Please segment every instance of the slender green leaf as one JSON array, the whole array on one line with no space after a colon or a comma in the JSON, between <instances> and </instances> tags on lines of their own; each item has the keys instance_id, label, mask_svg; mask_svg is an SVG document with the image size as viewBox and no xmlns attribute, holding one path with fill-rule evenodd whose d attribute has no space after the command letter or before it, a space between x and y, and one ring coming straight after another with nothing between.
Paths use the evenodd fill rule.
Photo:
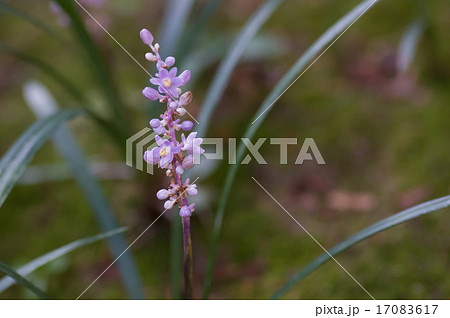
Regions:
<instances>
[{"instance_id":1,"label":"slender green leaf","mask_svg":"<svg viewBox=\"0 0 450 318\"><path fill-rule=\"evenodd\" d=\"M70 24L80 45L84 50L88 68L96 80L102 90L110 108L116 124L123 130L121 134L126 134L130 131L128 122L124 112L122 103L118 92L106 63L94 41L88 32L79 13L78 9L80 9L77 3L71 0L53 0L58 3L64 12L69 16L71 22Z\"/></svg>"},{"instance_id":2,"label":"slender green leaf","mask_svg":"<svg viewBox=\"0 0 450 318\"><path fill-rule=\"evenodd\" d=\"M328 250L329 254L324 253L308 264L302 270L297 273L279 290L272 296L272 299L278 299L301 280L326 262L331 259L330 255L335 256L362 241L378 233L425 214L439 210L446 207L450 206L450 195L423 203L405 210L385 219L370 226L352 236Z\"/></svg>"},{"instance_id":3,"label":"slender green leaf","mask_svg":"<svg viewBox=\"0 0 450 318\"><path fill-rule=\"evenodd\" d=\"M95 242L105 239L123 232L128 228L123 227L105 233L101 233L97 235L77 240L54 250L43 255L22 266L16 271L19 275L24 276L28 275L37 269L49 263L54 260L82 247ZM14 279L9 277L5 277L0 280L0 293L7 289L15 283Z\"/></svg>"},{"instance_id":4,"label":"slender green leaf","mask_svg":"<svg viewBox=\"0 0 450 318\"><path fill-rule=\"evenodd\" d=\"M227 53L227 49L231 46L231 41L228 36L210 39L186 57L183 61L181 69L189 69L191 72L191 78L187 86L188 88L195 86L197 80L201 78L204 72L214 64L221 60ZM283 54L285 52L286 44L278 37L267 35L254 36L256 37L249 43L249 45L243 54L241 60L244 61L258 61L276 58Z\"/></svg>"},{"instance_id":5,"label":"slender green leaf","mask_svg":"<svg viewBox=\"0 0 450 318\"><path fill-rule=\"evenodd\" d=\"M195 18L195 22L193 23L192 27L188 30L183 38L179 47L180 48L178 52L189 52L194 45L196 44L197 40L202 33L208 23L213 15L216 11L223 0L210 0L203 8L198 17Z\"/></svg>"},{"instance_id":6,"label":"slender green leaf","mask_svg":"<svg viewBox=\"0 0 450 318\"><path fill-rule=\"evenodd\" d=\"M90 117L96 121L99 125L102 128L118 143L122 146L124 137L120 132L115 125L109 122L87 107L89 103L86 99L84 93L79 89L68 79L62 74L47 63L26 53L19 51L5 44L0 43L0 49L36 67L46 74L65 90L70 96L74 98Z\"/></svg>"},{"instance_id":7,"label":"slender green leaf","mask_svg":"<svg viewBox=\"0 0 450 318\"><path fill-rule=\"evenodd\" d=\"M423 33L425 24L423 18L418 18L412 23L408 26L404 33L398 49L397 57L398 59L397 64L398 72L402 73L406 72L410 66L411 63L417 50L418 44L421 37Z\"/></svg>"},{"instance_id":8,"label":"slender green leaf","mask_svg":"<svg viewBox=\"0 0 450 318\"><path fill-rule=\"evenodd\" d=\"M32 24L46 33L52 37L57 41L65 45L70 45L68 41L61 36L60 34L40 20L19 9L13 7L8 4L0 2L0 12L2 12L10 14L20 18Z\"/></svg>"},{"instance_id":9,"label":"slender green leaf","mask_svg":"<svg viewBox=\"0 0 450 318\"><path fill-rule=\"evenodd\" d=\"M317 55L334 39L338 36L362 14L376 3L378 0L364 0L357 6L332 26L323 34L307 49L266 98L253 118L252 123L247 128L243 136L251 139L278 98L307 66L313 59ZM225 181L224 187L221 193L217 212L215 218L211 243L204 285L203 297L207 298L210 291L214 266L219 238L225 212L226 205L237 171L240 164L230 165ZM241 142L237 151L237 163L241 162L246 152L246 146Z\"/></svg>"},{"instance_id":10,"label":"slender green leaf","mask_svg":"<svg viewBox=\"0 0 450 318\"><path fill-rule=\"evenodd\" d=\"M192 8L194 0L170 0L166 2L165 10L161 24L160 31L160 35L161 51L163 55L175 55L183 29L185 28L186 22L188 18Z\"/></svg>"},{"instance_id":11,"label":"slender green leaf","mask_svg":"<svg viewBox=\"0 0 450 318\"><path fill-rule=\"evenodd\" d=\"M0 43L0 50L4 51L36 67L45 73L50 77L63 88L67 91L68 94L76 100L83 103L83 94L81 90L72 83L69 79L54 68L50 65L42 60L34 57L24 52L15 49L3 43Z\"/></svg>"},{"instance_id":12,"label":"slender green leaf","mask_svg":"<svg viewBox=\"0 0 450 318\"><path fill-rule=\"evenodd\" d=\"M82 112L79 110L64 110L66 111L61 111L47 118L40 120L35 123L25 132L19 138L2 158L0 161L0 206L2 205L14 185L20 177L31 159L44 142L49 138L52 133L65 122Z\"/></svg>"},{"instance_id":13,"label":"slender green leaf","mask_svg":"<svg viewBox=\"0 0 450 318\"><path fill-rule=\"evenodd\" d=\"M0 271L11 277L21 285L29 290L42 299L50 299L52 298L28 280L16 272L8 266L2 262L0 262Z\"/></svg>"},{"instance_id":14,"label":"slender green leaf","mask_svg":"<svg viewBox=\"0 0 450 318\"><path fill-rule=\"evenodd\" d=\"M117 228L118 224L110 205L101 188L89 170L88 165L83 154L70 130L66 127L62 127L54 134L53 141L55 146L70 166L74 176L91 208L94 215L102 230L106 232ZM44 117L49 116L58 110L59 107L54 99L44 86L36 82L31 82L24 86L24 94L28 104L38 117ZM117 264L123 281L129 296L133 299L143 299L143 294L141 281L131 253L126 253L118 259ZM107 239L115 259L127 248L127 244L123 235L116 235Z\"/></svg>"},{"instance_id":15,"label":"slender green leaf","mask_svg":"<svg viewBox=\"0 0 450 318\"><path fill-rule=\"evenodd\" d=\"M17 184L26 185L33 185L45 183L52 183L62 181L73 180L74 176L67 163L53 163L49 164L44 164L28 166L23 175L19 180ZM125 181L133 179L136 173L133 169L124 165L123 162L113 162L89 160L89 169L97 180L118 180Z\"/></svg>"},{"instance_id":16,"label":"slender green leaf","mask_svg":"<svg viewBox=\"0 0 450 318\"><path fill-rule=\"evenodd\" d=\"M267 20L283 0L268 0L251 16L234 42L228 51L217 72L215 75L206 95L198 120L200 124L197 130L199 136L204 136L205 132L207 131L212 114L224 92L233 71L249 44L261 27Z\"/></svg>"}]
</instances>

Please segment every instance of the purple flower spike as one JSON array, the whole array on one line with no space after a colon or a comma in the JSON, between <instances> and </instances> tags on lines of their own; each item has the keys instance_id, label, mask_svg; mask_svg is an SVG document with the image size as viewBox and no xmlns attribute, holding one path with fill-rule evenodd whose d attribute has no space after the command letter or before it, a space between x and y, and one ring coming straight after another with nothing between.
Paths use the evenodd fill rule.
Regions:
<instances>
[{"instance_id":1,"label":"purple flower spike","mask_svg":"<svg viewBox=\"0 0 450 318\"><path fill-rule=\"evenodd\" d=\"M183 175L187 169L191 169L194 165L195 155L201 154L205 151L201 148L202 138L196 138L197 132L192 132L187 136L181 135L182 142L178 142L176 132L180 130L191 131L194 126L193 121L180 119L187 113L185 108L194 98L190 91L184 92L179 88L188 83L191 77L190 71L186 70L177 76L178 68L174 67L176 59L171 56L162 59L159 50L159 44L154 42L153 36L146 28L139 32L143 42L150 46L151 52L146 52L145 57L148 61L155 62L157 70L155 76L150 79L150 83L156 87L146 87L142 92L147 99L156 100L167 105L160 118L152 118L149 123L154 132L159 135L154 138L158 146L145 152L144 158L147 163L156 165L165 170L167 176L171 178L168 189L160 189L156 195L158 199L165 200L164 207L169 210L176 204L180 204L180 215L185 218L190 217L194 209L194 204L189 205L188 197L197 195L198 191L195 184L190 184L190 179L183 180Z\"/></svg>"},{"instance_id":2,"label":"purple flower spike","mask_svg":"<svg viewBox=\"0 0 450 318\"><path fill-rule=\"evenodd\" d=\"M181 129L185 130L183 131L188 131L192 129L193 127L193 122L191 121L184 121L181 125Z\"/></svg>"},{"instance_id":3,"label":"purple flower spike","mask_svg":"<svg viewBox=\"0 0 450 318\"><path fill-rule=\"evenodd\" d=\"M156 100L160 98L160 94L154 89L150 87L145 87L143 91L142 92L143 96L150 100Z\"/></svg>"},{"instance_id":4,"label":"purple flower spike","mask_svg":"<svg viewBox=\"0 0 450 318\"><path fill-rule=\"evenodd\" d=\"M140 33L140 36L144 44L146 44L150 46L152 45L154 39L153 36L150 31L146 29L142 29Z\"/></svg>"}]
</instances>

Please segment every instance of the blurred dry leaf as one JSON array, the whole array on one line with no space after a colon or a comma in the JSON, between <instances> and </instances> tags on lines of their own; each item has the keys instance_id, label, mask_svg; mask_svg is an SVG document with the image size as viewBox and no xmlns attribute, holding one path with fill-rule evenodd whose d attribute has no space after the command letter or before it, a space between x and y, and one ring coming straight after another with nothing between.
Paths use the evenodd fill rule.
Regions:
<instances>
[{"instance_id":1,"label":"blurred dry leaf","mask_svg":"<svg viewBox=\"0 0 450 318\"><path fill-rule=\"evenodd\" d=\"M367 212L369 212L374 209L375 205L375 200L373 195L368 193L348 192L340 190L333 190L327 197L327 203L328 207L334 210L341 211Z\"/></svg>"},{"instance_id":2,"label":"blurred dry leaf","mask_svg":"<svg viewBox=\"0 0 450 318\"><path fill-rule=\"evenodd\" d=\"M399 195L397 199L397 203L398 207L402 210L408 208L421 202L427 200L425 199L429 196L430 190L427 188L429 187L421 186L420 187L416 187L403 192Z\"/></svg>"}]
</instances>

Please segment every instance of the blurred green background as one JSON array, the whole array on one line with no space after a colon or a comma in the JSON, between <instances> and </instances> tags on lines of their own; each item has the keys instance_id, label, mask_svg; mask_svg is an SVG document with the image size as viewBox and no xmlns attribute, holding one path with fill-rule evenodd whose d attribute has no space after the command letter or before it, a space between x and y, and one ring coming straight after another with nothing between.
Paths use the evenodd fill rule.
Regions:
<instances>
[{"instance_id":1,"label":"blurred green background","mask_svg":"<svg viewBox=\"0 0 450 318\"><path fill-rule=\"evenodd\" d=\"M257 137L280 137L314 138L327 164L293 165L301 145L289 147L288 165L278 165L278 148L266 143L261 152L269 164L258 166L254 161L240 168L227 208L214 275L211 299L266 299L295 272L324 251L250 179L256 177L298 221L327 248L369 225L408 207L449 193L450 81L449 5L447 1L427 1L423 13L428 21L410 68L401 75L396 68L398 47L405 30L418 14L414 1L393 0L380 2L356 23L285 93L258 132ZM450 250L448 209L424 216L379 234L341 254L336 258L377 299L449 298L450 292ZM309 0L286 2L280 6L257 36L276 45L273 54L251 55L238 65L214 116L207 137L239 138L265 96L307 47L333 23L356 5L358 1ZM15 267L71 241L101 232L76 182L70 179L17 185L0 210L0 260ZM113 167L102 165L102 185L121 224L130 228L126 235L130 242L164 210L154 194L167 183L160 170L155 176L126 169L118 180L116 173L124 168L124 158L106 134L85 117L73 121L71 125L84 151L93 162L116 163ZM35 68L15 57L0 51L0 154L4 154L16 139L36 119L23 100L22 87L27 80L37 79L47 85L63 107L74 107L74 102L54 81ZM0 41L47 61L75 82L94 102L90 107L106 114L105 100L86 77L75 46L63 46L32 25L7 13L0 13ZM29 278L57 298L74 299L113 261L106 243L102 241L82 248L34 272ZM165 1L109 0L102 8L93 8L92 13L141 64L147 48L140 42L139 31L145 27L152 31L159 42L158 32ZM151 118L141 91L149 77L102 30L86 17L87 24L113 73L113 78L124 100L135 131L147 126ZM132 247L148 298L171 298L169 263L169 217L160 220ZM194 295L200 296L217 199L228 167L221 163L211 175L199 180L200 206L193 219ZM290 299L368 299L366 295L335 262L330 261L296 286L285 297ZM221 5L194 49L200 50L219 37L233 39L248 18L262 2L254 0L229 0ZM85 299L126 298L117 270L113 267L86 293ZM11 4L41 19L70 40L70 33L58 24L46 1L16 0ZM197 116L205 93L218 66L218 61L205 69L193 90L195 98L188 111ZM33 168L64 163L49 141L36 155L31 164ZM15 286L0 294L1 299L35 297L22 287ZM197 18L204 1L196 1L188 25Z\"/></svg>"}]
</instances>

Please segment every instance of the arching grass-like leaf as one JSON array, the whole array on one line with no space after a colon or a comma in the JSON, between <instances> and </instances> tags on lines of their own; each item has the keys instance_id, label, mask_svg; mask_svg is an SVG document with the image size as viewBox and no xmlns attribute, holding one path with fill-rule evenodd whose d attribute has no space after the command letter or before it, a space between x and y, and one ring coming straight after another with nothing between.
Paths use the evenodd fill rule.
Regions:
<instances>
[{"instance_id":1,"label":"arching grass-like leaf","mask_svg":"<svg viewBox=\"0 0 450 318\"><path fill-rule=\"evenodd\" d=\"M19 138L10 148L0 161L0 208L11 190L24 171L26 166L33 157L36 152L41 146L50 136L59 127L64 123L77 115L81 113L81 111L76 109L61 111L47 118L40 120L35 123L26 131Z\"/></svg>"},{"instance_id":2,"label":"arching grass-like leaf","mask_svg":"<svg viewBox=\"0 0 450 318\"><path fill-rule=\"evenodd\" d=\"M0 43L0 50L1 50L18 58L19 59L31 64L42 71L46 74L62 87L67 93L77 101L83 101L83 94L80 89L73 84L67 77L58 71L52 66L40 59L32 56L24 52L18 50L7 45L3 43Z\"/></svg>"},{"instance_id":3,"label":"arching grass-like leaf","mask_svg":"<svg viewBox=\"0 0 450 318\"><path fill-rule=\"evenodd\" d=\"M431 212L450 206L450 195L423 203L405 210L385 219L370 226L352 236L328 250L329 254L324 253L311 262L296 274L279 290L272 296L272 299L278 299L301 280L326 262L331 259L330 255L335 256L362 241L378 233L405 222Z\"/></svg>"},{"instance_id":4,"label":"arching grass-like leaf","mask_svg":"<svg viewBox=\"0 0 450 318\"><path fill-rule=\"evenodd\" d=\"M64 75L43 60L32 56L24 52L15 49L5 44L0 43L0 50L4 51L32 65L40 70L51 78L69 94L86 112L92 119L112 137L114 141L122 146L122 141L126 138L120 134L122 133L114 123L110 123L86 106L90 103L85 99L85 94Z\"/></svg>"},{"instance_id":5,"label":"arching grass-like leaf","mask_svg":"<svg viewBox=\"0 0 450 318\"><path fill-rule=\"evenodd\" d=\"M68 41L61 36L60 34L40 20L30 15L26 12L19 9L13 7L8 4L0 2L0 12L2 12L10 14L29 22L30 23L43 31L52 37L57 41L61 43L66 45L70 45Z\"/></svg>"},{"instance_id":6,"label":"arching grass-like leaf","mask_svg":"<svg viewBox=\"0 0 450 318\"><path fill-rule=\"evenodd\" d=\"M21 285L29 290L42 299L51 299L51 297L28 280L8 266L2 262L0 262L0 272L2 272L12 278Z\"/></svg>"},{"instance_id":7,"label":"arching grass-like leaf","mask_svg":"<svg viewBox=\"0 0 450 318\"><path fill-rule=\"evenodd\" d=\"M214 64L221 60L227 53L227 49L231 46L232 41L228 37L219 37L214 39L210 39L201 46L186 57L183 61L183 66L179 69L189 69L191 72L191 78L185 89L195 86L196 82L200 79L205 71ZM241 61L245 62L248 61L252 62L255 61L269 60L280 56L284 54L286 46L286 43L277 37L268 35L257 35L249 44L242 56Z\"/></svg>"},{"instance_id":8,"label":"arching grass-like leaf","mask_svg":"<svg viewBox=\"0 0 450 318\"><path fill-rule=\"evenodd\" d=\"M175 55L178 47L180 37L182 36L185 26L195 0L170 0L166 2L165 10L161 24L160 29L159 35L162 53L164 56L171 55Z\"/></svg>"},{"instance_id":9,"label":"arching grass-like leaf","mask_svg":"<svg viewBox=\"0 0 450 318\"><path fill-rule=\"evenodd\" d=\"M338 36L365 12L375 4L379 0L365 0L339 20L317 39L301 56L264 100L254 117L251 124L246 129L244 136L251 139L278 98L317 55ZM239 164L230 165L226 177L224 186L221 193L217 212L215 218L209 255L208 260L203 293L203 297L207 298L210 291L214 266L219 238L225 212L226 205L239 165ZM246 152L246 146L241 142L238 148L236 158L237 163L241 162Z\"/></svg>"},{"instance_id":10,"label":"arching grass-like leaf","mask_svg":"<svg viewBox=\"0 0 450 318\"><path fill-rule=\"evenodd\" d=\"M195 22L193 23L192 27L189 28L181 42L179 46L179 52L189 52L194 44L195 44L197 40L202 33L212 16L219 6L224 0L210 0L203 8L198 17L195 18Z\"/></svg>"},{"instance_id":11,"label":"arching grass-like leaf","mask_svg":"<svg viewBox=\"0 0 450 318\"><path fill-rule=\"evenodd\" d=\"M412 61L417 50L418 44L424 30L425 22L423 18L418 18L412 23L408 26L404 33L398 49L397 58L397 68L400 73L403 73L407 71Z\"/></svg>"},{"instance_id":12,"label":"arching grass-like leaf","mask_svg":"<svg viewBox=\"0 0 450 318\"><path fill-rule=\"evenodd\" d=\"M268 0L251 16L236 39L231 46L220 65L208 90L198 119L199 123L197 130L199 136L204 136L204 133L207 131L212 114L224 92L233 71L251 41L261 27L267 20L283 0Z\"/></svg>"},{"instance_id":13,"label":"arching grass-like leaf","mask_svg":"<svg viewBox=\"0 0 450 318\"><path fill-rule=\"evenodd\" d=\"M90 172L84 155L78 145L73 135L69 129L65 127L61 127L54 135L52 139L56 148L65 159L69 165L78 184L92 210L93 214L103 231L110 231L117 228L118 224L110 205L100 186ZM44 86L37 82L30 82L24 86L24 96L29 106L38 117L44 118L58 111L59 107L51 94ZM141 281L131 253L127 253L118 258L117 265L129 297L133 299L143 299L143 294ZM119 257L127 247L125 239L121 234L107 238L114 258Z\"/></svg>"},{"instance_id":14,"label":"arching grass-like leaf","mask_svg":"<svg viewBox=\"0 0 450 318\"><path fill-rule=\"evenodd\" d=\"M67 254L77 249L92 243L108 238L123 232L128 228L125 227L124 227L89 237L77 240L56 249L41 256L22 266L16 271L19 275L24 276L28 275L37 269L49 263L54 260ZM0 293L7 289L15 283L14 279L10 277L5 277L0 280Z\"/></svg>"},{"instance_id":15,"label":"arching grass-like leaf","mask_svg":"<svg viewBox=\"0 0 450 318\"><path fill-rule=\"evenodd\" d=\"M129 130L129 123L124 113L123 107L117 88L116 88L109 70L104 59L90 34L87 31L83 21L78 10L83 10L78 3L71 0L54 0L69 17L70 19L70 25L81 47L85 53L86 62L89 71L91 71L97 83L104 93L104 97L108 101L108 105L114 118L116 126L121 129L123 134L126 134Z\"/></svg>"}]
</instances>

